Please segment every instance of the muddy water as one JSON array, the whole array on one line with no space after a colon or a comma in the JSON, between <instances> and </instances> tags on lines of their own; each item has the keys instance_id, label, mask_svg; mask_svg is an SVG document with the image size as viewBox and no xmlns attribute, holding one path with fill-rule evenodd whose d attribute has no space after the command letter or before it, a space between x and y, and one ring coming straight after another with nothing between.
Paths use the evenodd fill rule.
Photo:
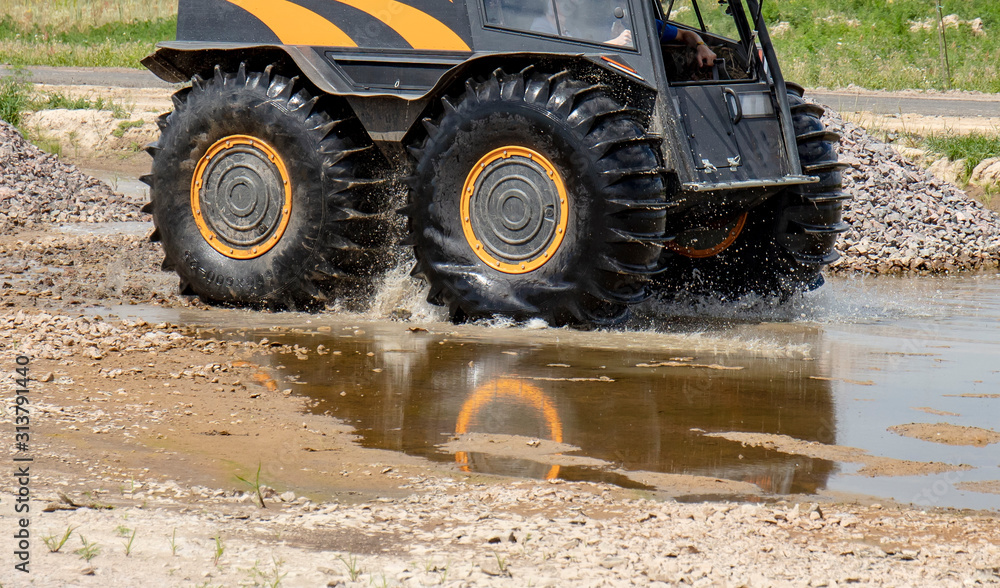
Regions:
<instances>
[{"instance_id":1,"label":"muddy water","mask_svg":"<svg viewBox=\"0 0 1000 588\"><path fill-rule=\"evenodd\" d=\"M315 400L314 412L329 414L355 427L363 445L423 456L461 470L523 477L605 481L628 487L670 490L663 474L687 474L748 483L762 495L858 493L926 505L1000 509L1000 496L959 490L958 483L1000 479L1000 445L956 446L904 437L888 430L892 425L938 422L1000 431L1000 275L979 275L943 278L833 279L825 288L782 309L650 305L629 332L603 333L496 325L454 326L440 322L406 323L343 315L258 314L236 311L184 314L138 310L147 319L179 321L211 327L206 334L301 346L309 355L277 354L260 358L281 385ZM714 431L763 433L863 449L878 457L971 466L966 470L928 476L867 477L856 473L861 465L816 459L706 436ZM711 483L685 492L693 499L712 494ZM135 307L117 309L118 314L135 314Z\"/></svg>"}]
</instances>

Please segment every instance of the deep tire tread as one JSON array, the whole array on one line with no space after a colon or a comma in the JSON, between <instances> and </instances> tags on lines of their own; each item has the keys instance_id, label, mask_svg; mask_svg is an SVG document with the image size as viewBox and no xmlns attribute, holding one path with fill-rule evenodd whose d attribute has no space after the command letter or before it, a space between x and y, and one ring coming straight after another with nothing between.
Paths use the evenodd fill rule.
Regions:
<instances>
[{"instance_id":1,"label":"deep tire tread","mask_svg":"<svg viewBox=\"0 0 1000 588\"><path fill-rule=\"evenodd\" d=\"M372 203L364 204L364 194L381 181L358 175L363 157L372 147L365 134L352 130L361 128L349 118L333 118L321 107L322 100L303 89L296 90L298 79L274 75L272 65L261 71L248 71L244 63L234 72L225 72L218 64L214 68L214 76L207 80L195 75L189 87L173 95L174 111L160 117L161 139L148 149L154 158L153 174L142 178L151 188L151 202L143 209L152 212L155 229L151 237L160 238L163 223L169 223L166 201L178 197L165 193L171 171L167 156L178 158L178 153L169 154L164 151L166 136L181 144L197 138L183 136L193 112L193 100L203 105L221 101L233 96L237 99L254 100L262 106L269 104L292 120L291 124L314 145L321 168L315 184L323 196L321 217L326 219L323 229L316 231L317 238L302 236L301 255L305 260L299 269L285 269L284 283L268 291L241 291L237 288L224 293L204 282L175 255L188 245L176 242L165 249L164 269L175 269L180 276L180 290L183 295L196 294L206 302L290 309L313 308L324 301L368 282L380 266L376 258L384 257L383 252L367 249L352 233L351 226L358 218L366 222L365 231L372 231ZM195 158L190 164L191 169L198 156L192 153L185 156ZM181 239L202 238L185 234ZM296 237L286 234L282 240Z\"/></svg>"},{"instance_id":2,"label":"deep tire tread","mask_svg":"<svg viewBox=\"0 0 1000 588\"><path fill-rule=\"evenodd\" d=\"M639 111L625 107L610 98L607 87L574 79L568 70L544 72L530 66L514 74L497 69L484 79L468 79L461 97L443 99L441 116L423 121L427 133L422 144L408 148L417 160L419 181L410 181L409 204L401 211L411 219L411 229L416 241L414 274L431 283L429 301L448 307L454 320L500 315L518 319L541 318L554 325L608 326L617 324L629 317L628 307L648 297L644 278L656 269L665 221L664 180L659 154L659 140L646 135ZM595 255L602 267L580 269L565 282L526 279L515 283L501 301L476 287L481 266L455 263L448 249L468 247L461 236L433 220L427 210L429 184L435 154L446 153L450 145L443 144L463 121L470 120L482 105L496 102L513 103L544 111L574 137L579 152L592 159L588 164L597 183L593 200Z\"/></svg>"}]
</instances>

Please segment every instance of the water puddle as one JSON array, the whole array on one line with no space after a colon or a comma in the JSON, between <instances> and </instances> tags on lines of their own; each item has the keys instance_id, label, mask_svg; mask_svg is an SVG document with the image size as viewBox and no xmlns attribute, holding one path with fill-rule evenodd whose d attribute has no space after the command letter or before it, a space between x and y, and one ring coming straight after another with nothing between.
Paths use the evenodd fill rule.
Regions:
<instances>
[{"instance_id":1,"label":"water puddle","mask_svg":"<svg viewBox=\"0 0 1000 588\"><path fill-rule=\"evenodd\" d=\"M262 341L290 352L262 356L260 361L282 385L314 400L312 411L331 415L355 428L364 446L415 454L466 471L523 477L602 481L637 488L658 488L679 496L859 493L927 506L1000 508L1000 496L963 490L963 484L1000 479L1000 444L950 445L948 435L903 436L889 428L917 422L996 430L1000 408L1000 276L992 274L942 278L833 280L820 292L781 310L783 317L730 308L660 308L647 330L611 333L515 327L455 326L443 323L404 323L337 315L263 314L240 311L185 312L166 310L142 318L204 325L206 335ZM146 312L136 306L115 309L120 316Z\"/></svg>"},{"instance_id":2,"label":"water puddle","mask_svg":"<svg viewBox=\"0 0 1000 588\"><path fill-rule=\"evenodd\" d=\"M144 202L148 200L149 196L149 187L135 176L110 170L84 168L80 170L91 176L104 182L114 191L128 197L137 199Z\"/></svg>"}]
</instances>

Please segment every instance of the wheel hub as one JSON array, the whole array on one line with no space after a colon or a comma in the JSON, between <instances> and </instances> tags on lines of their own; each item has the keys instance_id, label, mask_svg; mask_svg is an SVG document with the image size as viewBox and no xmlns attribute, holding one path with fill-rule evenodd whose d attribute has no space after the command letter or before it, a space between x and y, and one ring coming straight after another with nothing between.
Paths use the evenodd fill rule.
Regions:
<instances>
[{"instance_id":1,"label":"wheel hub","mask_svg":"<svg viewBox=\"0 0 1000 588\"><path fill-rule=\"evenodd\" d=\"M235 259L253 259L271 250L280 240L289 222L292 200L291 184L286 166L275 150L265 142L254 137L235 135L216 142L199 161L192 179L191 198L192 213L202 235L211 246L222 254Z\"/></svg>"},{"instance_id":2,"label":"wheel hub","mask_svg":"<svg viewBox=\"0 0 1000 588\"><path fill-rule=\"evenodd\" d=\"M667 244L670 249L686 257L697 259L711 257L720 253L731 246L739 236L744 228L748 214L745 213L737 217L688 230L678 234L674 240Z\"/></svg>"},{"instance_id":3,"label":"wheel hub","mask_svg":"<svg viewBox=\"0 0 1000 588\"><path fill-rule=\"evenodd\" d=\"M553 257L563 240L568 225L569 207L565 186L560 175L552 163L538 152L520 146L508 146L493 150L478 161L469 174L463 188L461 203L462 227L468 243L479 258L493 268L504 273L521 274L538 269Z\"/></svg>"}]
</instances>

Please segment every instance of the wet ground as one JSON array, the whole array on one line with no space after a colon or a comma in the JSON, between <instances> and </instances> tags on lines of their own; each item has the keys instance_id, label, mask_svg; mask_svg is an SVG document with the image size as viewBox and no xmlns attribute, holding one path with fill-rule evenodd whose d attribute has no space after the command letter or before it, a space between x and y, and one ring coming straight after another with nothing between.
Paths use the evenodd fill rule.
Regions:
<instances>
[{"instance_id":1,"label":"wet ground","mask_svg":"<svg viewBox=\"0 0 1000 588\"><path fill-rule=\"evenodd\" d=\"M694 501L712 496L712 478L738 482L736 495L766 497L792 493L837 496L860 494L926 506L1000 509L1000 495L962 490L963 485L1000 479L1000 447L990 435L1000 408L1000 275L983 274L947 277L840 279L784 309L670 306L652 308L627 332L583 332L532 325L453 325L437 322L397 322L357 315L258 314L235 310L191 311L119 306L115 314L199 325L204 335L298 346L294 354L261 356L260 360L277 387L314 399L312 412L334 416L358 431L361 445L424 457L461 470L528 478L603 481L629 488L660 490ZM680 490L671 474L699 475L709 482ZM914 423L928 424L922 438L906 436L889 428ZM720 483L718 494L733 495L734 488ZM971 431L974 445L954 431Z\"/></svg>"}]
</instances>

